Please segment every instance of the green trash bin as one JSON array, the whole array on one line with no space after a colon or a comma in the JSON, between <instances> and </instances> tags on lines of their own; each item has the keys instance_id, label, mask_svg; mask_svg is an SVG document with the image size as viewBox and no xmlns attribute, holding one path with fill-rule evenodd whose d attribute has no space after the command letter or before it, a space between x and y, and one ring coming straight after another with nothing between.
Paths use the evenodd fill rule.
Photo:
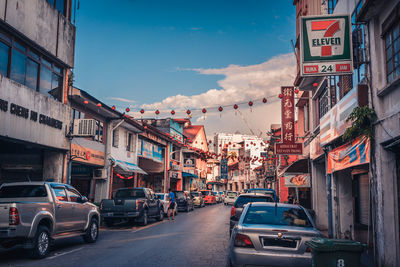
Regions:
<instances>
[{"instance_id":1,"label":"green trash bin","mask_svg":"<svg viewBox=\"0 0 400 267\"><path fill-rule=\"evenodd\" d=\"M349 240L337 239L318 238L314 238L311 240L306 242L306 245L310 247L312 251L312 267L356 267L360 266L360 259L361 253L366 249L366 245L359 242Z\"/></svg>"}]
</instances>

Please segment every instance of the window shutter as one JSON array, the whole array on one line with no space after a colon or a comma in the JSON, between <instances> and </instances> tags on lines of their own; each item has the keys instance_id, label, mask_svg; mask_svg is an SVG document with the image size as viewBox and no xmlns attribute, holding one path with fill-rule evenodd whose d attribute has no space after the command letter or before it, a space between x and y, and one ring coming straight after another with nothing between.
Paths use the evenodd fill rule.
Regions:
<instances>
[{"instance_id":1,"label":"window shutter","mask_svg":"<svg viewBox=\"0 0 400 267\"><path fill-rule=\"evenodd\" d=\"M118 128L114 130L113 133L113 146L117 148L118 148L119 144L119 130Z\"/></svg>"},{"instance_id":2,"label":"window shutter","mask_svg":"<svg viewBox=\"0 0 400 267\"><path fill-rule=\"evenodd\" d=\"M129 146L128 148L129 140L129 133L127 130L125 136L126 137L125 140L126 141L125 144L126 150L129 151Z\"/></svg>"}]
</instances>

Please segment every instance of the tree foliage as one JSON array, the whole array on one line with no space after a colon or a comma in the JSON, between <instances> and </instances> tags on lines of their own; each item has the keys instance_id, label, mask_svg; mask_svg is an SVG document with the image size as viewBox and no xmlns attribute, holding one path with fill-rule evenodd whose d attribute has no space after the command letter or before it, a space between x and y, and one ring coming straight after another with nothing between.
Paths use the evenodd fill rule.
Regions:
<instances>
[{"instance_id":1,"label":"tree foliage","mask_svg":"<svg viewBox=\"0 0 400 267\"><path fill-rule=\"evenodd\" d=\"M345 122L352 122L352 125L348 128L346 130L342 137L345 142L350 141L355 138L363 135L371 139L375 138L374 137L374 129L373 124L377 117L375 111L367 106L359 107L354 108L347 118Z\"/></svg>"}]
</instances>

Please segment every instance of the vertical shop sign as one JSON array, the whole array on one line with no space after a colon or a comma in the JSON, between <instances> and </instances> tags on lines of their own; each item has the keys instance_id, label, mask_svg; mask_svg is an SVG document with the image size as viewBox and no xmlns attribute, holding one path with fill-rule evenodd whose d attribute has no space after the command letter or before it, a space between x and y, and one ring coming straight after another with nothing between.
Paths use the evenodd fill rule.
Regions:
<instances>
[{"instance_id":1,"label":"vertical shop sign","mask_svg":"<svg viewBox=\"0 0 400 267\"><path fill-rule=\"evenodd\" d=\"M276 143L275 148L277 154L281 154L290 155L288 154L297 155L302 155L302 143L295 143L295 124L294 101L294 87L281 87L282 103L281 101L282 117L282 143Z\"/></svg>"}]
</instances>

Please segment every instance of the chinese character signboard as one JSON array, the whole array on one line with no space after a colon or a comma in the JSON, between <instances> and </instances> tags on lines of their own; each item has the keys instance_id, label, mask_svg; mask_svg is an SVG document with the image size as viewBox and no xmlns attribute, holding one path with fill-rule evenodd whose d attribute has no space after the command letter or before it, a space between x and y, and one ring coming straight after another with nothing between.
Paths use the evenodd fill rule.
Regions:
<instances>
[{"instance_id":1,"label":"chinese character signboard","mask_svg":"<svg viewBox=\"0 0 400 267\"><path fill-rule=\"evenodd\" d=\"M331 15L327 16L311 16L301 17L300 24L300 53L301 63L300 68L301 76L314 76L337 75L352 74L353 70L351 28L350 21L350 16L346 15Z\"/></svg>"},{"instance_id":2,"label":"chinese character signboard","mask_svg":"<svg viewBox=\"0 0 400 267\"><path fill-rule=\"evenodd\" d=\"M282 137L282 143L275 144L275 154L297 155L302 154L302 143L295 143L295 122L294 124L295 119L294 106L295 105L294 100L294 87L287 86L289 87L281 87L282 103L281 101L282 115L282 134L281 139Z\"/></svg>"},{"instance_id":3,"label":"chinese character signboard","mask_svg":"<svg viewBox=\"0 0 400 267\"><path fill-rule=\"evenodd\" d=\"M228 160L226 159L222 159L221 162L220 171L220 175L221 179L228 179Z\"/></svg>"}]
</instances>

